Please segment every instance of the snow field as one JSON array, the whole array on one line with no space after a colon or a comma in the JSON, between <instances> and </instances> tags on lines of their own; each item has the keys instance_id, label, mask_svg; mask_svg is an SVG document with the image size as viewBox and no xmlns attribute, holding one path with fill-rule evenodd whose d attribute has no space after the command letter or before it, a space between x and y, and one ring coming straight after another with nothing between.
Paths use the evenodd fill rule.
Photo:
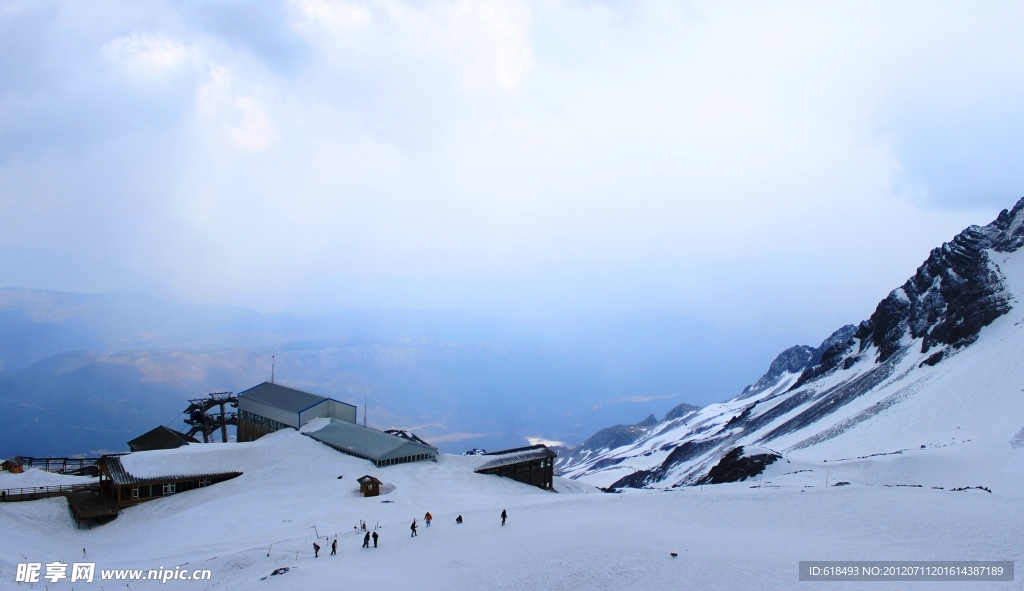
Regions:
<instances>
[{"instance_id":1,"label":"snow field","mask_svg":"<svg viewBox=\"0 0 1024 591\"><path fill-rule=\"evenodd\" d=\"M370 463L346 456L290 430L247 444L208 444L136 455L132 461L143 467L150 453L157 464L172 456L193 456L196 465L213 465L231 454L244 475L233 480L129 508L113 522L90 530L76 530L62 498L0 505L0 588L45 589L12 582L17 562L80 561L83 546L99 568L212 568L211 581L132 582L131 589L221 589L225 590L338 588L471 589L894 589L893 583L798 583L798 560L1019 560L1024 519L1018 490L1011 494L862 485L824 488L822 465L777 461L758 482L615 494L553 494L509 480L471 472L480 459L443 455L438 463L424 462L376 469ZM367 472L396 487L392 493L374 498L358 497L354 480ZM353 528L360 518L380 527L380 548L363 549ZM829 475L832 482L869 464L898 465L906 458L888 456L839 467ZM943 589L978 588L976 583L943 583ZM985 589L1016 589L1013 583L985 583ZM330 556L330 538L338 534L339 556ZM413 516L420 524L418 538L408 537ZM428 509L436 518L429 529L421 520ZM320 558L313 558L312 543L319 533ZM509 511L509 525L499 526L501 509ZM924 589L930 583L909 583L899 589ZM291 569L283 575L269 576L280 566ZM49 589L71 589L65 580ZM453 522L459 513L466 521L459 526ZM583 486L559 480L558 485Z\"/></svg>"}]
</instances>

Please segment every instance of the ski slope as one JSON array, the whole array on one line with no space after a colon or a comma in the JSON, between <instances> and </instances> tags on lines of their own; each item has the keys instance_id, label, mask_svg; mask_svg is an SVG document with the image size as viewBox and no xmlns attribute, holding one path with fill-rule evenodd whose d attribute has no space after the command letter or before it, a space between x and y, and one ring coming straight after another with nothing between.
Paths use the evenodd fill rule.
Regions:
<instances>
[{"instance_id":1,"label":"ski slope","mask_svg":"<svg viewBox=\"0 0 1024 591\"><path fill-rule=\"evenodd\" d=\"M605 494L579 483L558 479L556 494L498 477L473 473L480 457L441 456L439 460L376 469L369 462L346 456L290 429L242 444L196 444L172 450L130 454L131 469L156 473L165 466L191 465L202 471L228 466L244 471L239 478L128 508L113 522L90 529L76 529L62 498L0 505L0 589L72 589L68 581L27 585L12 582L18 562L79 561L84 548L99 569L211 568L210 581L132 581L131 589L221 589L225 590L342 588L465 589L814 589L817 584L797 582L798 560L937 559L1014 560L1020 558L1019 532L1024 530L1020 488L956 491L864 484L825 487L826 470L821 464L781 462L770 467L755 489L749 483ZM395 489L374 499L357 496L355 478L371 473ZM380 548L361 549L361 535L352 528L361 519L379 530ZM821 583L829 589L892 589L892 583ZM410 539L409 525L414 517L420 521L419 536ZM1013 589L1013 583L985 583L985 589ZM329 556L330 540L339 537L339 555ZM320 535L321 556L314 559L311 545ZM426 510L435 516L431 528L422 527ZM969 588L969 583L944 583L943 589ZM502 509L509 511L509 525L499 526ZM103 588L99 580L74 588ZM894 460L887 457L874 461L881 467ZM270 576L283 566L287 573ZM460 513L465 523L453 523Z\"/></svg>"}]
</instances>

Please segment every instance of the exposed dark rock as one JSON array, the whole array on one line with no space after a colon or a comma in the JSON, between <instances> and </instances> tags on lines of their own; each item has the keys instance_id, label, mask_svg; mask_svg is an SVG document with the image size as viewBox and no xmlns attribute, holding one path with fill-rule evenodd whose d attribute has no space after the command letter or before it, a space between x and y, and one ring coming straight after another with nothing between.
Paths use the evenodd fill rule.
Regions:
<instances>
[{"instance_id":1,"label":"exposed dark rock","mask_svg":"<svg viewBox=\"0 0 1024 591\"><path fill-rule=\"evenodd\" d=\"M575 449L573 455L578 455L582 452L597 451L604 449L613 449L636 442L646 433L650 425L642 423L637 425L617 425L600 430Z\"/></svg>"},{"instance_id":2,"label":"exposed dark rock","mask_svg":"<svg viewBox=\"0 0 1024 591\"><path fill-rule=\"evenodd\" d=\"M696 411L700 410L700 407L684 403L682 403L667 412L662 422L666 422L677 419Z\"/></svg>"},{"instance_id":3,"label":"exposed dark rock","mask_svg":"<svg viewBox=\"0 0 1024 591\"><path fill-rule=\"evenodd\" d=\"M611 458L606 458L599 460L593 464L588 468L591 470L597 470L612 466L619 464L627 458L621 457L613 457Z\"/></svg>"},{"instance_id":4,"label":"exposed dark rock","mask_svg":"<svg viewBox=\"0 0 1024 591\"><path fill-rule=\"evenodd\" d=\"M777 379L786 373L798 373L807 367L815 358L817 351L809 346L799 345L786 349L775 358L770 365L768 370L755 384L746 387L741 395L750 392L756 392L766 389L775 383Z\"/></svg>"},{"instance_id":5,"label":"exposed dark rock","mask_svg":"<svg viewBox=\"0 0 1024 591\"><path fill-rule=\"evenodd\" d=\"M662 481L670 470L681 463L688 461L714 448L722 440L718 439L706 439L704 440L688 441L678 445L658 467L648 470L642 470L629 475L612 484L610 488L639 488Z\"/></svg>"},{"instance_id":6,"label":"exposed dark rock","mask_svg":"<svg viewBox=\"0 0 1024 591\"><path fill-rule=\"evenodd\" d=\"M994 222L984 227L970 226L951 241L933 250L914 276L879 303L871 317L860 325L855 336L861 341L861 351L873 344L878 347L878 361L885 361L899 350L901 338L908 333L913 339L922 338L922 353L938 345L949 345L953 350L971 344L982 328L1010 310L1011 294L1005 289L1001 275L991 266L988 251L1009 252L1017 250L1024 242L1024 199L1020 199L1011 211L1003 210ZM940 355L930 365L942 361Z\"/></svg>"},{"instance_id":7,"label":"exposed dark rock","mask_svg":"<svg viewBox=\"0 0 1024 591\"><path fill-rule=\"evenodd\" d=\"M559 453L557 464L558 470L564 470L579 462L586 462L591 453L613 449L632 444L638 441L648 433L652 427L657 427L660 423L652 413L644 420L634 425L617 425L600 430L571 451L571 453ZM605 458L598 461L590 469L596 469L613 465L619 462Z\"/></svg>"},{"instance_id":8,"label":"exposed dark rock","mask_svg":"<svg viewBox=\"0 0 1024 591\"><path fill-rule=\"evenodd\" d=\"M852 325L846 325L833 333L827 338L822 343L815 351L815 356L801 375L790 389L795 389L810 381L831 373L843 363L843 359L847 352L851 350L855 344L854 335L857 329Z\"/></svg>"},{"instance_id":9,"label":"exposed dark rock","mask_svg":"<svg viewBox=\"0 0 1024 591\"><path fill-rule=\"evenodd\" d=\"M840 384L818 395L818 400L806 409L762 437L758 442L766 442L781 436L798 430L819 420L866 393L890 376L893 372L900 357L894 357L849 381ZM772 412L758 417L760 425L767 424L764 419L771 413L773 417L781 416L782 407L795 408L814 395L813 391L805 390L796 393L785 403L778 405Z\"/></svg>"},{"instance_id":10,"label":"exposed dark rock","mask_svg":"<svg viewBox=\"0 0 1024 591\"><path fill-rule=\"evenodd\" d=\"M743 455L744 447L740 446L731 450L702 478L694 484L714 484L740 482L759 474L769 465L780 459L781 455L774 453L757 454L748 456Z\"/></svg>"},{"instance_id":11,"label":"exposed dark rock","mask_svg":"<svg viewBox=\"0 0 1024 591\"><path fill-rule=\"evenodd\" d=\"M982 490L992 494L992 491L987 487L981 486L977 486L973 487L961 487L949 489L954 492L960 492L972 490Z\"/></svg>"},{"instance_id":12,"label":"exposed dark rock","mask_svg":"<svg viewBox=\"0 0 1024 591\"><path fill-rule=\"evenodd\" d=\"M648 427L656 425L659 423L658 419L651 413L647 418L640 422L634 426L641 427Z\"/></svg>"},{"instance_id":13,"label":"exposed dark rock","mask_svg":"<svg viewBox=\"0 0 1024 591\"><path fill-rule=\"evenodd\" d=\"M834 332L816 348L802 345L792 347L779 354L773 361L768 370L754 385L746 387L739 397L741 399L762 391L775 385L779 378L787 373L801 374L792 389L810 380L830 372L840 365L845 354L853 344L852 339L857 327L851 325L847 325Z\"/></svg>"},{"instance_id":14,"label":"exposed dark rock","mask_svg":"<svg viewBox=\"0 0 1024 591\"><path fill-rule=\"evenodd\" d=\"M840 421L824 426L822 420L893 377L898 365L911 352L907 344L920 340L923 365L935 365L974 342L982 329L1010 310L1013 300L999 269L993 262L997 253L1014 252L1024 245L1024 198L1010 210L1001 212L995 221L985 227L971 226L932 252L912 277L880 301L871 316L858 325L843 326L816 347L794 346L779 354L762 377L732 402L771 391L756 404L726 406L733 415L723 427L721 420L707 420L691 425L679 439L685 441L672 449L672 441L661 442L660 449L672 451L661 465L620 478L612 487L642 487L662 482L685 462L687 474L673 486L741 479L748 468L759 473L763 468L732 447L756 439L758 444L767 444L782 436L821 424L793 449L811 446L841 434L900 401L895 395ZM662 425L638 435L619 425L620 433L598 432L607 439L630 436L629 444L680 427L670 422L696 409L683 404L667 414ZM780 379L789 374L799 375L785 393L780 390ZM702 473L710 461L726 450L730 450L707 475ZM826 387L821 378L846 370ZM1024 446L1024 434L1014 437L1014 445ZM651 449L637 449L636 454L651 454ZM767 453L764 462L776 461Z\"/></svg>"}]
</instances>

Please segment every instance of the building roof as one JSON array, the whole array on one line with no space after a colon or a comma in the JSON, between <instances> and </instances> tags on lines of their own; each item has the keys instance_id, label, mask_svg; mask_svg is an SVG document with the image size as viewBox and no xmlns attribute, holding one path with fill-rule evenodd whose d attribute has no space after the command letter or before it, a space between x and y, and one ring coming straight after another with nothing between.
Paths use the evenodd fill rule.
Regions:
<instances>
[{"instance_id":1,"label":"building roof","mask_svg":"<svg viewBox=\"0 0 1024 591\"><path fill-rule=\"evenodd\" d=\"M308 409L328 399L328 398L281 385L275 383L266 382L237 394L239 398L246 398L267 404L274 407L297 413Z\"/></svg>"},{"instance_id":2,"label":"building roof","mask_svg":"<svg viewBox=\"0 0 1024 591\"><path fill-rule=\"evenodd\" d=\"M168 428L163 426L159 426L127 443L132 451L145 451L161 449L174 449L190 443L199 443L196 439L180 432Z\"/></svg>"},{"instance_id":3,"label":"building roof","mask_svg":"<svg viewBox=\"0 0 1024 591\"><path fill-rule=\"evenodd\" d=\"M345 453L373 461L423 454L436 454L438 450L433 446L341 420L332 418L323 428L303 434Z\"/></svg>"},{"instance_id":4,"label":"building roof","mask_svg":"<svg viewBox=\"0 0 1024 591\"><path fill-rule=\"evenodd\" d=\"M137 477L127 471L122 464L120 455L109 455L101 458L115 486L165 482L227 476L239 476L240 472L182 474L173 474L142 478Z\"/></svg>"},{"instance_id":5,"label":"building roof","mask_svg":"<svg viewBox=\"0 0 1024 591\"><path fill-rule=\"evenodd\" d=\"M2 462L3 465L10 466L20 466L24 464L24 460L19 456L15 456L9 459Z\"/></svg>"},{"instance_id":6,"label":"building roof","mask_svg":"<svg viewBox=\"0 0 1024 591\"><path fill-rule=\"evenodd\" d=\"M356 480L361 484L377 484L379 485L383 483L378 479L372 476L368 475L364 475Z\"/></svg>"},{"instance_id":7,"label":"building roof","mask_svg":"<svg viewBox=\"0 0 1024 591\"><path fill-rule=\"evenodd\" d=\"M496 468L547 458L556 458L557 454L544 445L540 444L539 445L517 448L484 454L482 457L488 459L484 463L477 467L475 471L479 472L483 470Z\"/></svg>"}]
</instances>

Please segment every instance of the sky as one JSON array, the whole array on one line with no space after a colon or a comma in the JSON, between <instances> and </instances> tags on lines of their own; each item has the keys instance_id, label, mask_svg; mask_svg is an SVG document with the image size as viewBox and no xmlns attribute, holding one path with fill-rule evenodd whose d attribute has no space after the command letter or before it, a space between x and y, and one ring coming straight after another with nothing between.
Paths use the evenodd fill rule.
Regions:
<instances>
[{"instance_id":1,"label":"sky","mask_svg":"<svg viewBox=\"0 0 1024 591\"><path fill-rule=\"evenodd\" d=\"M139 291L183 302L224 302L261 310L311 313L354 308L448 309L516 318L627 314L657 309L729 328L745 327L802 334L812 345L842 324L862 320L940 244L970 224L985 224L1024 195L1024 44L1021 3L865 2L398 1L364 2L42 2L10 0L0 10L0 285L71 291Z\"/></svg>"}]
</instances>

